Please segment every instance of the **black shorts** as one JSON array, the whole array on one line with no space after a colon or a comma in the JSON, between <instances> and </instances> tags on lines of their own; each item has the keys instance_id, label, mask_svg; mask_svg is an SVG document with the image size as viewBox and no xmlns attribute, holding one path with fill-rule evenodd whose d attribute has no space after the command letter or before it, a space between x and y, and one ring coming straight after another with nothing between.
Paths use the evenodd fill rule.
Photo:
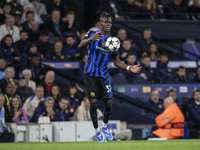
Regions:
<instances>
[{"instance_id":1,"label":"black shorts","mask_svg":"<svg viewBox=\"0 0 200 150\"><path fill-rule=\"evenodd\" d=\"M92 77L88 75L85 75L86 85L86 89L89 100L96 99L100 99L105 100L112 99L113 91L112 93L112 88L110 84L110 80L106 81L106 79L98 77Z\"/></svg>"}]
</instances>

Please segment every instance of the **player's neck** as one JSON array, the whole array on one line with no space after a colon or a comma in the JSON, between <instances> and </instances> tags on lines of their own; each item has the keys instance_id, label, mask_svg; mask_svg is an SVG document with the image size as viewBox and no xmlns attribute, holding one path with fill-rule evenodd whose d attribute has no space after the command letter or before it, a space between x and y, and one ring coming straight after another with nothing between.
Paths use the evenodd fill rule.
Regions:
<instances>
[{"instance_id":1,"label":"player's neck","mask_svg":"<svg viewBox=\"0 0 200 150\"><path fill-rule=\"evenodd\" d=\"M109 35L109 32L104 32L106 31L101 30L101 33L106 37L110 36Z\"/></svg>"}]
</instances>

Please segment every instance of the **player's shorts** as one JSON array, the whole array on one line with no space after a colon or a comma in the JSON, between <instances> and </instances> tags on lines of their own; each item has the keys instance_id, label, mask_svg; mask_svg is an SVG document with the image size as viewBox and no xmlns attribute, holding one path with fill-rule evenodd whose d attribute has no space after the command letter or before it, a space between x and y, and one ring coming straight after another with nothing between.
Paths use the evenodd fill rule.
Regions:
<instances>
[{"instance_id":1,"label":"player's shorts","mask_svg":"<svg viewBox=\"0 0 200 150\"><path fill-rule=\"evenodd\" d=\"M88 75L85 75L86 87L86 89L89 100L96 99L98 100L99 99L105 100L112 99L113 91L112 93L112 88L110 84L110 80L106 81L106 79L98 77L92 77Z\"/></svg>"}]
</instances>

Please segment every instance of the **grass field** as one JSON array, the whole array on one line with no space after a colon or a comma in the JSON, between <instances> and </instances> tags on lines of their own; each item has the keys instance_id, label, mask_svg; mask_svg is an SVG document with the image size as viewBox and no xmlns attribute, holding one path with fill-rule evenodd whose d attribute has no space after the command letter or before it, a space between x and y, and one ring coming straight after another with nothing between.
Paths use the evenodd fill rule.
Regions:
<instances>
[{"instance_id":1,"label":"grass field","mask_svg":"<svg viewBox=\"0 0 200 150\"><path fill-rule=\"evenodd\" d=\"M114 141L106 143L90 142L75 142L51 143L0 143L0 150L129 150L127 149L136 150L200 150L200 140L172 140L170 141Z\"/></svg>"}]
</instances>

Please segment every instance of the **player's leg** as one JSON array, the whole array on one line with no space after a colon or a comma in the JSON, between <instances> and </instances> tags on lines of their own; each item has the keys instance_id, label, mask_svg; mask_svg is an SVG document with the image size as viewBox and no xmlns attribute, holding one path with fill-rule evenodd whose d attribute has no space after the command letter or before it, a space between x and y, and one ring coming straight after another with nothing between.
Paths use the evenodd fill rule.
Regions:
<instances>
[{"instance_id":1,"label":"player's leg","mask_svg":"<svg viewBox=\"0 0 200 150\"><path fill-rule=\"evenodd\" d=\"M105 142L107 141L103 135L102 134L99 127L98 126L97 108L98 106L97 99L98 101L99 95L98 84L99 82L97 78L93 78L89 76L86 76L86 89L88 97L90 101L90 114L93 125L95 129L97 138L98 138L99 142Z\"/></svg>"}]
</instances>

